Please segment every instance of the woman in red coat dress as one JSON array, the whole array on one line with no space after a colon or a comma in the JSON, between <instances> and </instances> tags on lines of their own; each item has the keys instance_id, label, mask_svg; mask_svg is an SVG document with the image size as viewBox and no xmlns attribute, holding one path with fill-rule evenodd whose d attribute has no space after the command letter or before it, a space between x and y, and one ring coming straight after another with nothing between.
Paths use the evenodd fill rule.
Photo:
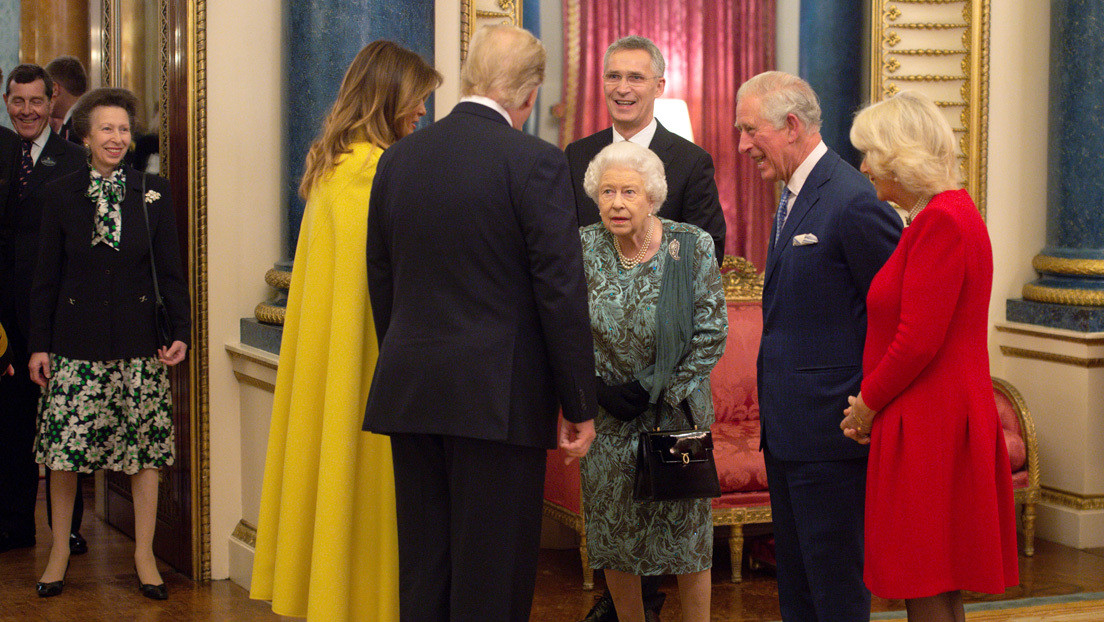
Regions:
<instances>
[{"instance_id":1,"label":"woman in red coat dress","mask_svg":"<svg viewBox=\"0 0 1104 622\"><path fill-rule=\"evenodd\" d=\"M909 621L964 621L961 590L998 593L1018 583L1015 519L1009 460L993 396L987 349L988 311L992 282L992 249L985 225L969 194L961 188L953 132L941 111L926 96L904 92L859 112L851 131L851 141L865 156L860 170L870 177L880 198L909 209L908 225L896 250L872 282L867 298L868 324L860 395L852 397L841 426L848 437L871 444L866 492L864 580L872 592L884 598L905 599Z\"/></svg>"}]
</instances>

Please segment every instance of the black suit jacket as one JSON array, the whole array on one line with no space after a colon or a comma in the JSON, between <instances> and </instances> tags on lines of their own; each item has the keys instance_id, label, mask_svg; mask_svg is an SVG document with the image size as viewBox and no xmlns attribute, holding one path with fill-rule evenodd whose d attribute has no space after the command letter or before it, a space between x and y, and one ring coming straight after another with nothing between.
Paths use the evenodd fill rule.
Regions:
<instances>
[{"instance_id":1,"label":"black suit jacket","mask_svg":"<svg viewBox=\"0 0 1104 622\"><path fill-rule=\"evenodd\" d=\"M558 403L567 419L576 422L592 419L596 410L593 352L579 234L572 213L569 173L563 153L548 143L513 129L499 113L478 103L461 102L447 117L397 142L385 151L379 162L370 199L367 245L368 286L380 350L366 409L364 428L373 432L436 434L490 440L531 447L554 447Z\"/></svg>"},{"instance_id":2,"label":"black suit jacket","mask_svg":"<svg viewBox=\"0 0 1104 622\"><path fill-rule=\"evenodd\" d=\"M895 249L902 230L901 218L885 203L878 200L868 179L830 150L814 166L797 197L786 220L778 244L769 246L763 295L763 329L758 358L758 381L762 443L776 459L791 461L830 461L866 457L868 448L845 438L838 428L849 396L859 393L866 328L866 296L871 281ZM796 245L794 236L805 236Z\"/></svg>"},{"instance_id":3,"label":"black suit jacket","mask_svg":"<svg viewBox=\"0 0 1104 622\"><path fill-rule=\"evenodd\" d=\"M659 156L664 166L668 187L667 198L657 213L660 217L695 225L707 232L714 241L718 263L723 259L726 225L716 186L714 165L710 154L693 143L669 131L657 121L657 128L649 148ZM601 149L611 144L613 139L611 127L569 144L565 150L571 172L579 227L601 221L597 205L583 190L583 180L588 165Z\"/></svg>"},{"instance_id":4,"label":"black suit jacket","mask_svg":"<svg viewBox=\"0 0 1104 622\"><path fill-rule=\"evenodd\" d=\"M16 160L10 182L11 186L0 221L0 276L2 297L0 317L11 339L18 365L26 367L27 339L30 329L29 299L38 251L39 234L43 211L47 201L47 187L50 182L79 169L86 169L86 150L51 132L24 188L20 191L17 180L21 150L17 142Z\"/></svg>"},{"instance_id":5,"label":"black suit jacket","mask_svg":"<svg viewBox=\"0 0 1104 622\"><path fill-rule=\"evenodd\" d=\"M0 215L7 204L10 189L15 182L21 155L19 137L15 132L0 125Z\"/></svg>"},{"instance_id":6,"label":"black suit jacket","mask_svg":"<svg viewBox=\"0 0 1104 622\"><path fill-rule=\"evenodd\" d=\"M90 172L86 166L50 184L41 230L39 258L31 295L32 320L29 344L32 352L49 352L80 360L106 360L155 356L158 346L154 318L154 292L150 261L150 241L142 209L142 174L130 167L126 171L126 193L121 206L122 220L120 247L117 251L101 243L92 246L96 205L86 196ZM178 247L178 237L168 182L160 177L146 175L146 203L160 290L173 324L173 339L189 343L190 327L189 299Z\"/></svg>"}]
</instances>

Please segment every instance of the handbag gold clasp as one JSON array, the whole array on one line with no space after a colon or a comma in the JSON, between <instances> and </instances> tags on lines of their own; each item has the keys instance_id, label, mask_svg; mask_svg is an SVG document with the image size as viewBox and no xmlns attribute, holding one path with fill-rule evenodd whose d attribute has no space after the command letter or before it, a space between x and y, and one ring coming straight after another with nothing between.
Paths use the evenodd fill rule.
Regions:
<instances>
[{"instance_id":1,"label":"handbag gold clasp","mask_svg":"<svg viewBox=\"0 0 1104 622\"><path fill-rule=\"evenodd\" d=\"M684 465L688 465L690 462L690 455L687 453L683 453L681 454L682 460Z\"/></svg>"}]
</instances>

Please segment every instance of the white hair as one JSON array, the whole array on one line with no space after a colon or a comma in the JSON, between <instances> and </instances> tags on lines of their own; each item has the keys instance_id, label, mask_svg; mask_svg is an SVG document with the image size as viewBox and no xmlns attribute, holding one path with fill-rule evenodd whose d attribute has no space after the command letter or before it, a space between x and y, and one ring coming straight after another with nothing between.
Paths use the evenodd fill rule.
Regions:
<instances>
[{"instance_id":1,"label":"white hair","mask_svg":"<svg viewBox=\"0 0 1104 622\"><path fill-rule=\"evenodd\" d=\"M788 114L793 114L804 123L808 130L813 131L819 130L821 122L821 111L817 95L806 81L796 76L781 71L770 71L756 75L742 84L737 93L737 101L749 97L759 97L759 115L776 129L784 126Z\"/></svg>"},{"instance_id":2,"label":"white hair","mask_svg":"<svg viewBox=\"0 0 1104 622\"><path fill-rule=\"evenodd\" d=\"M656 213L665 201L667 194L667 183L663 164L659 157L649 149L628 141L614 142L602 149L589 163L584 176L584 189L587 195L597 203L600 180L606 171L613 168L621 168L631 170L641 175L644 181L644 190L652 205L651 213Z\"/></svg>"}]
</instances>

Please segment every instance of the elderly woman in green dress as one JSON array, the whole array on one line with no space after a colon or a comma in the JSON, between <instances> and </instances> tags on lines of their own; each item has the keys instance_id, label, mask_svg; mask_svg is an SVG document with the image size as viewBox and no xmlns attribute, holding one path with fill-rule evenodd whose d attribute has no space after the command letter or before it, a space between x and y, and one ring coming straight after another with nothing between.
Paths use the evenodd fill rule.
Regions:
<instances>
[{"instance_id":1,"label":"elderly woman in green dress","mask_svg":"<svg viewBox=\"0 0 1104 622\"><path fill-rule=\"evenodd\" d=\"M698 227L656 217L667 193L663 163L651 150L626 141L615 143L602 150L587 167L583 187L598 205L602 222L581 228L598 383L599 414L595 421L597 438L581 465L589 563L603 571L620 621L643 622L644 616L639 576L677 574L684 622L709 620L713 529L709 498L655 502L637 501L633 498L636 446L640 432L650 429L685 429L688 425L684 409L688 408L698 428L707 428L714 421L709 375L723 351L727 334L727 313L712 238ZM693 326L687 335L665 327Z\"/></svg>"}]
</instances>

